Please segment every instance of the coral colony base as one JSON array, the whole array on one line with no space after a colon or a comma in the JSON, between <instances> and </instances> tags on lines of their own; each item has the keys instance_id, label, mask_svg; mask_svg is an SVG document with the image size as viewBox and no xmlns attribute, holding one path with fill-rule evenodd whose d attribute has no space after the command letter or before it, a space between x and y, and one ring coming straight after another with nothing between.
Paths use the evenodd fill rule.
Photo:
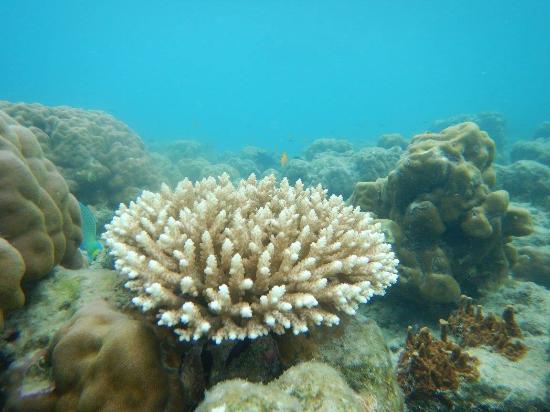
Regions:
<instances>
[{"instance_id":1,"label":"coral colony base","mask_svg":"<svg viewBox=\"0 0 550 412\"><path fill-rule=\"evenodd\" d=\"M164 184L159 194L144 191L137 201L120 207L103 237L115 258L115 268L128 278L127 287L136 293L132 302L144 311L157 311L159 325L172 327L181 340L189 341L207 337L219 343L227 339L257 338L270 332L281 334L290 329L296 334L305 332L313 325L337 325L340 321L338 312L354 315L359 304L367 302L373 295L383 295L386 288L397 281L397 261L378 224L366 213L345 204L341 197L327 197L323 187L305 188L300 180L292 187L285 178L278 185L275 176L269 176L258 181L254 175L234 186L225 173L217 179L209 178L193 184L188 179L181 181L173 191Z\"/></svg>"}]
</instances>

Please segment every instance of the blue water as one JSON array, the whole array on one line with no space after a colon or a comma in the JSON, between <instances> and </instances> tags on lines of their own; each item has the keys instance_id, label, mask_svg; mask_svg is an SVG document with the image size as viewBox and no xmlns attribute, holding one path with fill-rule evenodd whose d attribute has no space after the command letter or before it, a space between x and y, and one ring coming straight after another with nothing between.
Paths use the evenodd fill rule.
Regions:
<instances>
[{"instance_id":1,"label":"blue water","mask_svg":"<svg viewBox=\"0 0 550 412\"><path fill-rule=\"evenodd\" d=\"M223 150L251 144L292 152L315 138L330 136L366 141L386 132L401 132L407 136L427 129L434 119L461 113L494 110L504 113L511 138L528 137L539 122L550 118L550 0L492 0L308 1L232 1L48 0L0 0L2 52L0 63L0 99L104 109L127 123L146 140L192 138L208 142Z\"/></svg>"}]
</instances>

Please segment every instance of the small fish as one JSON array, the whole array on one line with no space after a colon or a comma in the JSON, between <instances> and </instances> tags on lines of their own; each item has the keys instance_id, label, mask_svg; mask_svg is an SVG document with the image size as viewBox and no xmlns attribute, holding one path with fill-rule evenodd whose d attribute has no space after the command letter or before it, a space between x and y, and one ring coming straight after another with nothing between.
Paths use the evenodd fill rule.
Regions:
<instances>
[{"instance_id":1,"label":"small fish","mask_svg":"<svg viewBox=\"0 0 550 412\"><path fill-rule=\"evenodd\" d=\"M82 229L83 239L81 244L80 249L86 252L89 260L91 261L96 258L99 253L103 248L102 244L97 240L97 236L96 229L97 221L94 215L90 209L85 205L79 201L80 210L82 219Z\"/></svg>"},{"instance_id":2,"label":"small fish","mask_svg":"<svg viewBox=\"0 0 550 412\"><path fill-rule=\"evenodd\" d=\"M287 164L289 160L288 156L285 151L283 151L280 158L280 163L281 167L285 167Z\"/></svg>"}]
</instances>

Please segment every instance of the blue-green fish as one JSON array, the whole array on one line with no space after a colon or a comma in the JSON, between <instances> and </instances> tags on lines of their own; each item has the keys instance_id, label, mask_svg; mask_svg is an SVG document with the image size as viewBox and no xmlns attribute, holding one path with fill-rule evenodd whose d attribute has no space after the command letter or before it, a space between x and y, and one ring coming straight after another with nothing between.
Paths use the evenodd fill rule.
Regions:
<instances>
[{"instance_id":1,"label":"blue-green fish","mask_svg":"<svg viewBox=\"0 0 550 412\"><path fill-rule=\"evenodd\" d=\"M97 221L94 215L90 209L85 205L83 203L79 202L80 209L82 221L82 226L81 228L83 236L83 240L80 246L80 249L86 252L88 257L89 261L91 261L96 258L98 254L103 248L102 244L97 240L97 232L96 234Z\"/></svg>"}]
</instances>

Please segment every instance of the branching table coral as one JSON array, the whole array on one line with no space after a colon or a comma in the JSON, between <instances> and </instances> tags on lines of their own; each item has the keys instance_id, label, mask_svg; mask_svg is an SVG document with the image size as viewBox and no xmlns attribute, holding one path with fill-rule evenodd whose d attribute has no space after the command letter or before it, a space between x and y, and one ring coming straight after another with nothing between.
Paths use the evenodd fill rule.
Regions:
<instances>
[{"instance_id":1,"label":"branching table coral","mask_svg":"<svg viewBox=\"0 0 550 412\"><path fill-rule=\"evenodd\" d=\"M115 268L128 278L127 287L136 293L132 302L144 311L158 313L158 324L172 327L181 340L197 340L204 336L218 343L226 339L255 338L273 332L279 335L290 329L296 334L305 332L314 325L332 326L339 323L338 311L353 315L360 304L367 302L373 295L385 293L385 289L397 280L397 261L378 224L366 213L345 205L341 197L326 197L326 192L321 186L307 188L299 181L292 187L285 178L279 185L273 175L258 181L254 175L234 186L226 174L217 179L209 178L193 184L188 180L181 181L173 191L164 185L160 193L144 192L138 200L120 208L103 236L115 260Z\"/></svg>"}]
</instances>

